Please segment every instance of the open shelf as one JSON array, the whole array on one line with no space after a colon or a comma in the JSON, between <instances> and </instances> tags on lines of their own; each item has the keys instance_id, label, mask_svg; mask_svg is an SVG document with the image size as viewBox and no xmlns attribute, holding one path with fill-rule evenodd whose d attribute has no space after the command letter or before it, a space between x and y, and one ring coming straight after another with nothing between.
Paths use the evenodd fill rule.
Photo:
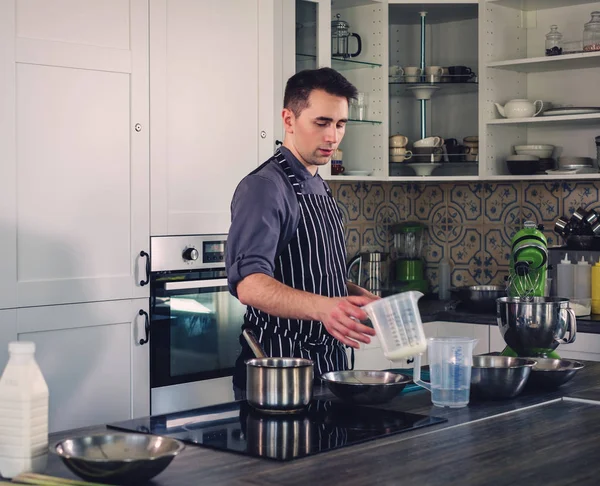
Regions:
<instances>
[{"instance_id":1,"label":"open shelf","mask_svg":"<svg viewBox=\"0 0 600 486\"><path fill-rule=\"evenodd\" d=\"M348 120L347 124L352 125L371 124L378 125L382 123L381 121L371 120L364 120L348 119Z\"/></svg>"},{"instance_id":2,"label":"open shelf","mask_svg":"<svg viewBox=\"0 0 600 486\"><path fill-rule=\"evenodd\" d=\"M332 67L338 71L344 71L356 69L369 68L375 68L380 67L383 65L364 61L360 61L352 59L344 59L340 58L332 57L331 62ZM296 54L296 60L300 62L312 62L316 60L316 56L309 54Z\"/></svg>"},{"instance_id":3,"label":"open shelf","mask_svg":"<svg viewBox=\"0 0 600 486\"><path fill-rule=\"evenodd\" d=\"M546 174L528 175L492 175L485 177L481 175L480 180L596 180L600 179L600 173L593 173L591 174L562 174L550 175Z\"/></svg>"},{"instance_id":4,"label":"open shelf","mask_svg":"<svg viewBox=\"0 0 600 486\"><path fill-rule=\"evenodd\" d=\"M489 62L486 67L526 73L543 72L590 68L600 67L600 50L594 52L578 53L561 55L501 61Z\"/></svg>"},{"instance_id":5,"label":"open shelf","mask_svg":"<svg viewBox=\"0 0 600 486\"><path fill-rule=\"evenodd\" d=\"M412 86L437 86L441 88L435 92L433 96L435 97L446 94L471 93L476 93L478 90L478 82L440 82L430 83L416 82L412 83L391 81L393 82L389 82L390 90L390 95L394 96L409 97L414 97L413 93L405 88Z\"/></svg>"},{"instance_id":6,"label":"open shelf","mask_svg":"<svg viewBox=\"0 0 600 486\"><path fill-rule=\"evenodd\" d=\"M600 113L595 113L593 114L569 115L547 116L542 116L523 118L508 118L496 119L488 121L486 125L520 125L531 124L554 123L583 124L600 124Z\"/></svg>"},{"instance_id":7,"label":"open shelf","mask_svg":"<svg viewBox=\"0 0 600 486\"><path fill-rule=\"evenodd\" d=\"M593 3L597 3L597 0L487 0L487 3L500 5L525 11L531 11L556 8L561 7L568 7L577 5L581 5Z\"/></svg>"}]
</instances>

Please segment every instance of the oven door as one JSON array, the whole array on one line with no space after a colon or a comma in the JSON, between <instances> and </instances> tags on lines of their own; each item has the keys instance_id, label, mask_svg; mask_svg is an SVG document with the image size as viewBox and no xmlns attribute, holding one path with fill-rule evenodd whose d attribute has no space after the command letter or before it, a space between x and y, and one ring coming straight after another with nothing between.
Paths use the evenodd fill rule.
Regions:
<instances>
[{"instance_id":1,"label":"oven door","mask_svg":"<svg viewBox=\"0 0 600 486\"><path fill-rule=\"evenodd\" d=\"M233 395L231 377L240 348L239 339L245 308L238 300L229 293L224 269L211 270L182 273L157 274L152 276L150 361L152 397L152 413L165 413L166 409L179 410L230 400Z\"/></svg>"}]
</instances>

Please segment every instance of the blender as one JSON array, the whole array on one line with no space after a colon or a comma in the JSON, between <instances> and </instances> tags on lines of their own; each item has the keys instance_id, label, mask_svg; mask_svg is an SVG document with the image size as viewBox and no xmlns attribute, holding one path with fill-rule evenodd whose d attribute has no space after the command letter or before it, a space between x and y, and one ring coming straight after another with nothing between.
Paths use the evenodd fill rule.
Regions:
<instances>
[{"instance_id":1,"label":"blender","mask_svg":"<svg viewBox=\"0 0 600 486\"><path fill-rule=\"evenodd\" d=\"M425 265L422 256L426 226L419 222L404 222L392 226L393 240L393 247L391 252L394 263L392 267L395 271L395 278L392 278L394 290L401 291L415 290L426 294L430 288L424 274Z\"/></svg>"},{"instance_id":2,"label":"blender","mask_svg":"<svg viewBox=\"0 0 600 486\"><path fill-rule=\"evenodd\" d=\"M576 334L576 320L574 311L570 308L568 299L545 297L545 291L548 262L547 241L541 228L531 221L526 221L523 228L512 237L508 281L508 297L497 298L497 320L501 334L508 345L501 354L507 356L560 358L555 350L559 345L574 342ZM564 339L568 331L569 337Z\"/></svg>"}]
</instances>

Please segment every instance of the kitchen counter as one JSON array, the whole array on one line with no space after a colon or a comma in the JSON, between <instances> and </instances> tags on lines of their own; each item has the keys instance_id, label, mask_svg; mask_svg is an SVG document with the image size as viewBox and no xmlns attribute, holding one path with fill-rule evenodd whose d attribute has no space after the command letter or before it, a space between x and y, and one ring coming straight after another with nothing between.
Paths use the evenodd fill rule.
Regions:
<instances>
[{"instance_id":1,"label":"kitchen counter","mask_svg":"<svg viewBox=\"0 0 600 486\"><path fill-rule=\"evenodd\" d=\"M429 297L424 297L419 302L419 308L423 322L441 321L491 325L496 326L497 324L495 312L477 312L465 310L458 305L456 309L452 309L455 303L448 301L442 301ZM597 334L600 334L600 315L589 315L591 316L577 317L577 332Z\"/></svg>"},{"instance_id":2,"label":"kitchen counter","mask_svg":"<svg viewBox=\"0 0 600 486\"><path fill-rule=\"evenodd\" d=\"M158 486L206 484L215 485L279 485L294 486L343 484L347 486L368 484L379 485L534 485L597 484L600 471L600 363L586 362L586 367L559 390L550 392L526 391L516 399L500 401L472 401L467 408L445 409L432 407L429 393L425 390L400 395L381 408L424 414L447 418L445 423L287 462L280 462L213 450L189 445L151 484ZM51 455L46 473L58 476L73 477L57 457ZM106 432L104 427L52 434L51 443L64 437L93 432ZM316 395L331 397L326 389L317 387Z\"/></svg>"}]
</instances>

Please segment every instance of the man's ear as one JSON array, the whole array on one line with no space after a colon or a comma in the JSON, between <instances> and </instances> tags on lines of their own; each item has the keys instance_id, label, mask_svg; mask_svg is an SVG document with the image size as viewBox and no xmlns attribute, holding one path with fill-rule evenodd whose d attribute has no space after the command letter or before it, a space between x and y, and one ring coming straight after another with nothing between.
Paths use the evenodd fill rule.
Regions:
<instances>
[{"instance_id":1,"label":"man's ear","mask_svg":"<svg viewBox=\"0 0 600 486\"><path fill-rule=\"evenodd\" d=\"M282 111L282 118L285 132L287 133L294 134L295 117L294 113L290 110L286 108L285 107Z\"/></svg>"}]
</instances>

